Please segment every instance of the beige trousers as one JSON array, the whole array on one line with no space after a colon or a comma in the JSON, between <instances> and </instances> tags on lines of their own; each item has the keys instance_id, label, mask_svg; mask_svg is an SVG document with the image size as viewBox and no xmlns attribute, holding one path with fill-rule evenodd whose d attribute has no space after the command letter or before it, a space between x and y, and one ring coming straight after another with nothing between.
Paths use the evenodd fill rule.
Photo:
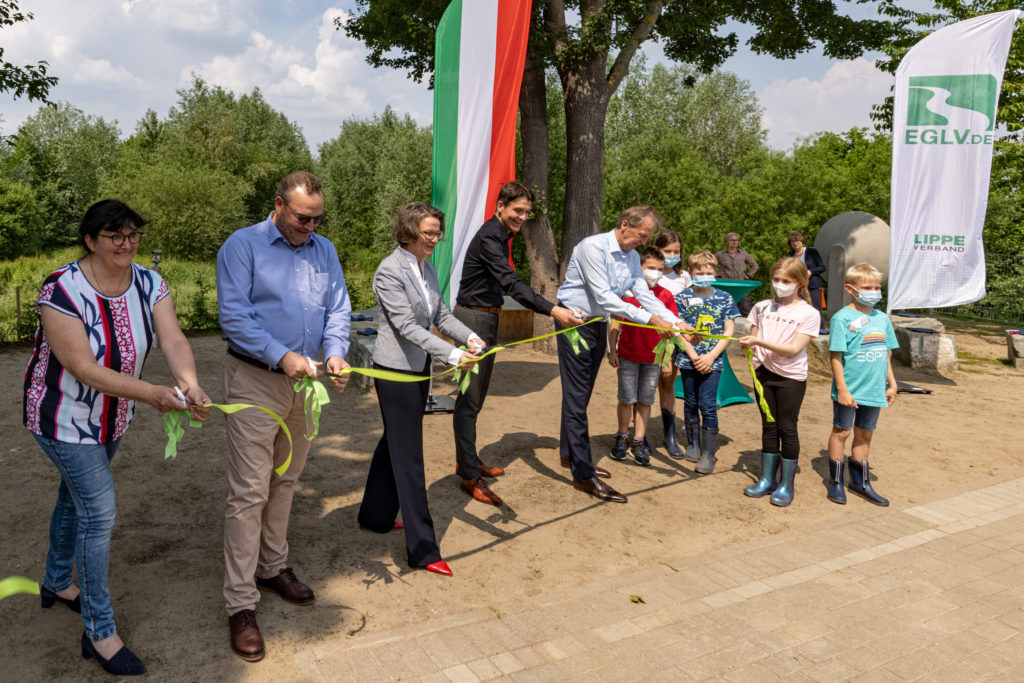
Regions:
<instances>
[{"instance_id":1,"label":"beige trousers","mask_svg":"<svg viewBox=\"0 0 1024 683\"><path fill-rule=\"evenodd\" d=\"M310 444L304 437L306 422L303 406L304 392L294 392L295 381L284 375L255 367L228 355L224 360L222 374L225 403L249 403L267 408L278 414L287 424L293 439L292 462L283 477L273 471L287 459L289 445L286 436L274 419L260 410L248 409L227 416L227 474L229 489L225 514L224 554L225 564L224 595L229 616L243 609L254 609L260 598L254 577L271 578L286 566L288 554L287 531L295 484L305 464Z\"/></svg>"}]
</instances>

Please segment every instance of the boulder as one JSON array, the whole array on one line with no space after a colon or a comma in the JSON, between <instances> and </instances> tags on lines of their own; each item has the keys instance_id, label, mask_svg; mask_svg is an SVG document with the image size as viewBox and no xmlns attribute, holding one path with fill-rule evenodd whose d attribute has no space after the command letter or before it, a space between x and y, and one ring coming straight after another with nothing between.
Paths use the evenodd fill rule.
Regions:
<instances>
[{"instance_id":1,"label":"boulder","mask_svg":"<svg viewBox=\"0 0 1024 683\"><path fill-rule=\"evenodd\" d=\"M751 326L750 322L748 321L746 317L741 316L733 319L734 325L734 332L733 336L738 338L749 335Z\"/></svg>"},{"instance_id":2,"label":"boulder","mask_svg":"<svg viewBox=\"0 0 1024 683\"><path fill-rule=\"evenodd\" d=\"M1008 351L1008 360L1017 370L1024 370L1024 330L1006 330L1006 334Z\"/></svg>"},{"instance_id":3,"label":"boulder","mask_svg":"<svg viewBox=\"0 0 1024 683\"><path fill-rule=\"evenodd\" d=\"M831 376L832 372L830 360L829 343L830 338L828 334L822 334L811 339L806 349L807 353L809 368L813 371L820 374Z\"/></svg>"},{"instance_id":4,"label":"boulder","mask_svg":"<svg viewBox=\"0 0 1024 683\"><path fill-rule=\"evenodd\" d=\"M912 327L928 329L942 333L946 332L944 326L938 319L927 317L904 317L894 314L890 318L894 328L898 329L902 327Z\"/></svg>"},{"instance_id":5,"label":"boulder","mask_svg":"<svg viewBox=\"0 0 1024 683\"><path fill-rule=\"evenodd\" d=\"M367 336L356 334L360 330L370 328L377 329L378 309L374 308L358 311L353 311L352 315L357 317L362 315L373 319L368 321L352 321L350 335L350 346L346 361L353 367L372 368L372 357L375 346L376 335ZM366 391L372 387L372 379L361 374L353 373L350 377L350 383Z\"/></svg>"},{"instance_id":6,"label":"boulder","mask_svg":"<svg viewBox=\"0 0 1024 683\"><path fill-rule=\"evenodd\" d=\"M894 351L894 358L909 367L936 372L941 375L948 376L954 373L958 368L956 343L953 335L936 332L928 333L909 330L908 327L924 328L924 325L913 324L909 326L903 325L894 326L899 348ZM916 319L917 322L928 319Z\"/></svg>"}]
</instances>

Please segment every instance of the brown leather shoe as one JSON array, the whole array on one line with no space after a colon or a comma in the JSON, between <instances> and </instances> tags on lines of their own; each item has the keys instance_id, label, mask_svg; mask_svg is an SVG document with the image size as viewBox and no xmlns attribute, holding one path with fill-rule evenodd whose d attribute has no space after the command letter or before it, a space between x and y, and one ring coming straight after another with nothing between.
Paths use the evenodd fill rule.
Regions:
<instances>
[{"instance_id":1,"label":"brown leather shoe","mask_svg":"<svg viewBox=\"0 0 1024 683\"><path fill-rule=\"evenodd\" d=\"M595 473L597 477L606 478L610 478L611 474L606 469L599 467L595 465ZM571 470L571 463L569 459L560 459L560 463L563 468Z\"/></svg>"},{"instance_id":2,"label":"brown leather shoe","mask_svg":"<svg viewBox=\"0 0 1024 683\"><path fill-rule=\"evenodd\" d=\"M610 502L627 503L629 499L624 495L619 493L596 477L585 480L573 478L573 487L578 490L585 492L601 500Z\"/></svg>"},{"instance_id":3,"label":"brown leather shoe","mask_svg":"<svg viewBox=\"0 0 1024 683\"><path fill-rule=\"evenodd\" d=\"M259 590L276 593L285 600L293 604L306 606L314 603L315 597L311 589L297 579L292 568L287 567L280 570L277 576L266 579L256 578L256 585Z\"/></svg>"},{"instance_id":4,"label":"brown leather shoe","mask_svg":"<svg viewBox=\"0 0 1024 683\"><path fill-rule=\"evenodd\" d=\"M502 502L501 498L494 493L483 479L464 479L460 480L460 487L475 499L486 504L496 505L500 505Z\"/></svg>"},{"instance_id":5,"label":"brown leather shoe","mask_svg":"<svg viewBox=\"0 0 1024 683\"><path fill-rule=\"evenodd\" d=\"M504 474L504 469L500 467L492 467L485 464L478 459L477 464L482 476L492 477L496 477Z\"/></svg>"},{"instance_id":6,"label":"brown leather shoe","mask_svg":"<svg viewBox=\"0 0 1024 683\"><path fill-rule=\"evenodd\" d=\"M228 617L232 651L245 661L254 662L259 661L265 657L265 646L256 619L256 614L254 610L242 610Z\"/></svg>"}]
</instances>

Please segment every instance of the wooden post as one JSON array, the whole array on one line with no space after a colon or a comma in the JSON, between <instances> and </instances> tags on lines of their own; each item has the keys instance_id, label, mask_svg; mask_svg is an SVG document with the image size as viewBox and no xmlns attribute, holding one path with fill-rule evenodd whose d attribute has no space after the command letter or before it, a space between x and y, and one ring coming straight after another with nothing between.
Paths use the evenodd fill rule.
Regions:
<instances>
[{"instance_id":1,"label":"wooden post","mask_svg":"<svg viewBox=\"0 0 1024 683\"><path fill-rule=\"evenodd\" d=\"M16 289L16 315L15 340L18 340L20 337L20 323L21 301L21 288L19 285Z\"/></svg>"}]
</instances>

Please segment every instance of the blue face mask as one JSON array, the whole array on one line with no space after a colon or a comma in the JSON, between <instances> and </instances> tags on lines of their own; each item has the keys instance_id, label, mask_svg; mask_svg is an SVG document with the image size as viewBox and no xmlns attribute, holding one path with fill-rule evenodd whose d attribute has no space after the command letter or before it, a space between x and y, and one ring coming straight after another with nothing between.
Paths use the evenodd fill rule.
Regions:
<instances>
[{"instance_id":1,"label":"blue face mask","mask_svg":"<svg viewBox=\"0 0 1024 683\"><path fill-rule=\"evenodd\" d=\"M680 263L681 258L678 256L664 256L665 266L670 268L674 267Z\"/></svg>"},{"instance_id":2,"label":"blue face mask","mask_svg":"<svg viewBox=\"0 0 1024 683\"><path fill-rule=\"evenodd\" d=\"M712 275L700 275L691 277L693 286L700 288L707 288L712 286L716 278Z\"/></svg>"},{"instance_id":3,"label":"blue face mask","mask_svg":"<svg viewBox=\"0 0 1024 683\"><path fill-rule=\"evenodd\" d=\"M873 308L876 305L881 301L882 297L881 291L862 291L854 289L856 295L855 297L858 302L862 304Z\"/></svg>"}]
</instances>

